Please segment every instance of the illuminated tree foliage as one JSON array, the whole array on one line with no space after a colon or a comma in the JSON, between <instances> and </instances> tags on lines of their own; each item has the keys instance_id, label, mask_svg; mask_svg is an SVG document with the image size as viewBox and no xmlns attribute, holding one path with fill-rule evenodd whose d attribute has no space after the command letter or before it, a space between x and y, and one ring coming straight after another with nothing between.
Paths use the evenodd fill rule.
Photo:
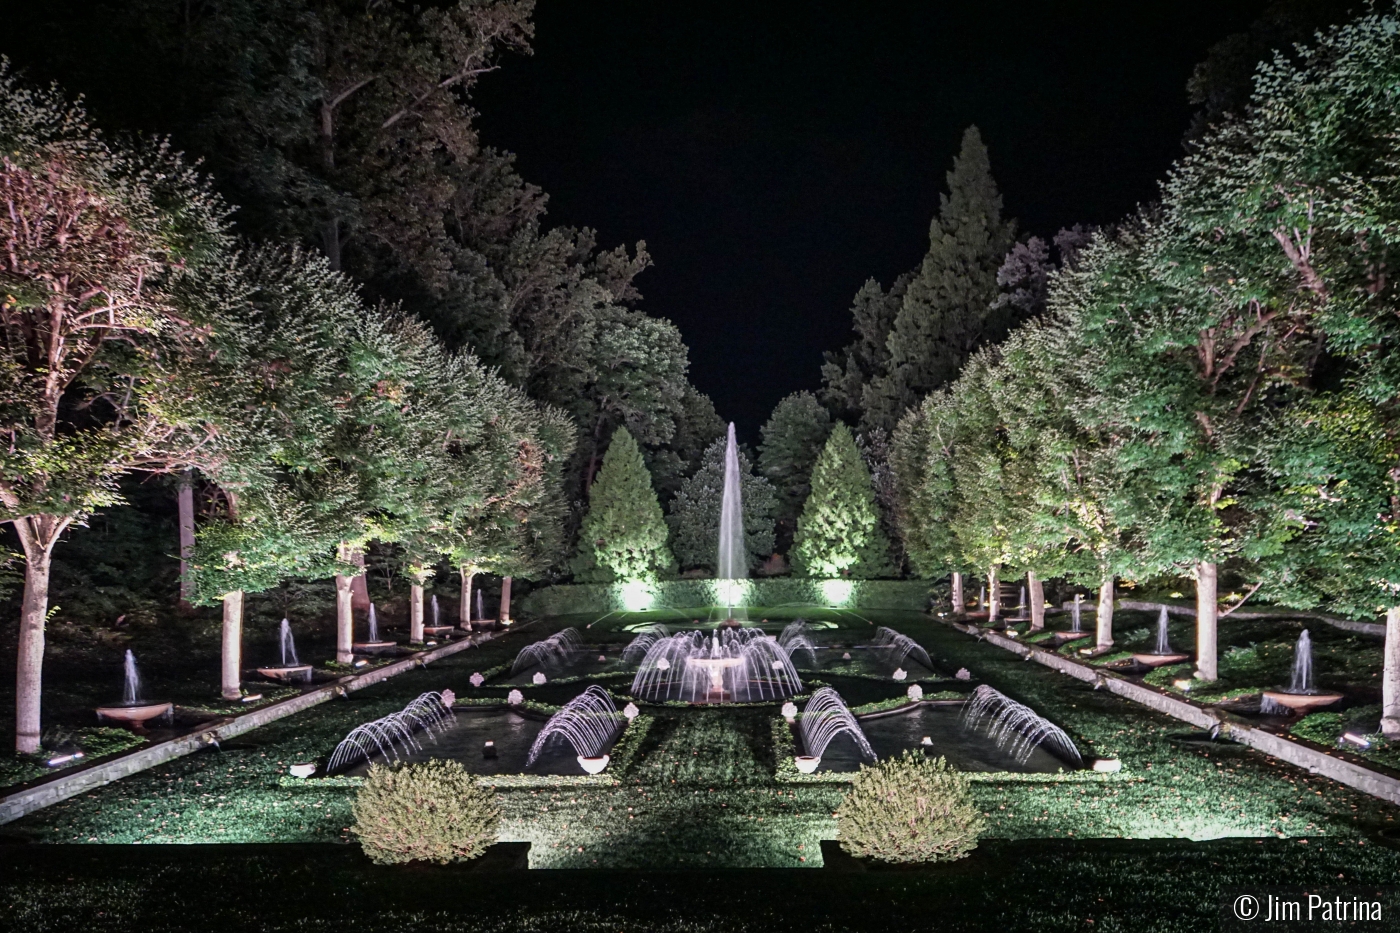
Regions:
<instances>
[{"instance_id":1,"label":"illuminated tree foliage","mask_svg":"<svg viewBox=\"0 0 1400 933\"><path fill-rule=\"evenodd\" d=\"M668 530L649 474L636 441L624 427L613 434L597 478L590 491L589 507L580 532L579 551L574 563L575 577L594 582L649 580L674 569L675 561L667 545Z\"/></svg>"},{"instance_id":2,"label":"illuminated tree foliage","mask_svg":"<svg viewBox=\"0 0 1400 933\"><path fill-rule=\"evenodd\" d=\"M759 471L772 485L777 498L777 516L780 521L794 524L810 491L810 475L817 458L831 431L831 417L810 392L792 393L780 401L761 430L762 438L758 460Z\"/></svg>"},{"instance_id":3,"label":"illuminated tree foliage","mask_svg":"<svg viewBox=\"0 0 1400 933\"><path fill-rule=\"evenodd\" d=\"M846 577L864 579L890 575L889 543L880 527L880 518L869 472L861 457L852 432L843 424L836 424L812 471L811 490L799 520L791 556L794 572L803 576L823 578Z\"/></svg>"}]
</instances>

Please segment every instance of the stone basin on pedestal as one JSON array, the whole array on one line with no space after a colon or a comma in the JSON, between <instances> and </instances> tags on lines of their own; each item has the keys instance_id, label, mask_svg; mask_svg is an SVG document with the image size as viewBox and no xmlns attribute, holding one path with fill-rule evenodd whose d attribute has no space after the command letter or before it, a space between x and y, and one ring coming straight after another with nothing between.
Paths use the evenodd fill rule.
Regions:
<instances>
[{"instance_id":1,"label":"stone basin on pedestal","mask_svg":"<svg viewBox=\"0 0 1400 933\"><path fill-rule=\"evenodd\" d=\"M258 673L269 679L284 683L303 682L309 682L312 674L312 664L295 665L261 668L257 668Z\"/></svg>"},{"instance_id":2,"label":"stone basin on pedestal","mask_svg":"<svg viewBox=\"0 0 1400 933\"><path fill-rule=\"evenodd\" d=\"M116 722L128 725L135 731L144 733L146 722L172 714L173 706L169 701L164 703L141 703L97 708L96 712L100 721Z\"/></svg>"},{"instance_id":3,"label":"stone basin on pedestal","mask_svg":"<svg viewBox=\"0 0 1400 933\"><path fill-rule=\"evenodd\" d=\"M1168 654L1134 653L1133 658L1138 664L1148 667L1154 668L1182 662L1189 660L1190 656L1186 654Z\"/></svg>"},{"instance_id":4,"label":"stone basin on pedestal","mask_svg":"<svg viewBox=\"0 0 1400 933\"><path fill-rule=\"evenodd\" d=\"M703 658L691 658L686 661L687 665L701 668L707 671L710 679L710 685L709 694L717 694L722 698L725 693L723 679L724 671L743 664L743 659L738 657Z\"/></svg>"},{"instance_id":5,"label":"stone basin on pedestal","mask_svg":"<svg viewBox=\"0 0 1400 933\"><path fill-rule=\"evenodd\" d=\"M1333 704L1343 699L1342 694L1330 692L1300 693L1293 693L1282 691L1271 691L1267 690L1262 693L1264 698L1296 712L1307 712L1313 709Z\"/></svg>"}]
</instances>

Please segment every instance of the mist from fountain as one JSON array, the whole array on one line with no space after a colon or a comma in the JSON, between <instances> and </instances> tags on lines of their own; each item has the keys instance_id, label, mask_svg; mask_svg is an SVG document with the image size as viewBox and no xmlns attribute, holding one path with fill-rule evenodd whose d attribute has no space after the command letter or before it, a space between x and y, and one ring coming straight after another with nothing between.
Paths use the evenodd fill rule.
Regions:
<instances>
[{"instance_id":1,"label":"mist from fountain","mask_svg":"<svg viewBox=\"0 0 1400 933\"><path fill-rule=\"evenodd\" d=\"M805 755L820 759L831 741L843 732L851 735L865 760L873 762L878 759L859 724L836 690L830 687L822 687L813 693L797 720Z\"/></svg>"},{"instance_id":2,"label":"mist from fountain","mask_svg":"<svg viewBox=\"0 0 1400 933\"><path fill-rule=\"evenodd\" d=\"M122 701L123 706L136 706L140 702L141 684L136 662L133 652L129 649L125 652L124 661L124 683Z\"/></svg>"},{"instance_id":3,"label":"mist from fountain","mask_svg":"<svg viewBox=\"0 0 1400 933\"><path fill-rule=\"evenodd\" d=\"M440 627L440 614L438 598L436 594L433 594L430 601L432 622L432 627Z\"/></svg>"},{"instance_id":4,"label":"mist from fountain","mask_svg":"<svg viewBox=\"0 0 1400 933\"><path fill-rule=\"evenodd\" d=\"M1305 629L1301 634L1295 646L1294 661L1290 683L1287 693L1304 695L1317 693L1314 683L1313 673L1311 640L1309 631Z\"/></svg>"},{"instance_id":5,"label":"mist from fountain","mask_svg":"<svg viewBox=\"0 0 1400 933\"><path fill-rule=\"evenodd\" d=\"M963 724L965 729L975 729L984 724L987 734L1020 763L1024 763L1036 746L1047 745L1056 749L1061 757L1079 767L1083 764L1081 755L1073 742L1064 731L1028 707L1013 700L988 685L981 685L975 689L964 709Z\"/></svg>"},{"instance_id":6,"label":"mist from fountain","mask_svg":"<svg viewBox=\"0 0 1400 933\"><path fill-rule=\"evenodd\" d=\"M873 643L876 648L886 649L890 652L889 656L897 667L902 666L906 659L911 655L928 669L933 670L931 660L925 649L910 637L886 627L882 626L877 629Z\"/></svg>"},{"instance_id":7,"label":"mist from fountain","mask_svg":"<svg viewBox=\"0 0 1400 933\"><path fill-rule=\"evenodd\" d=\"M285 668L300 665L297 655L289 620L285 618L280 622L279 634L281 666Z\"/></svg>"},{"instance_id":8,"label":"mist from fountain","mask_svg":"<svg viewBox=\"0 0 1400 933\"><path fill-rule=\"evenodd\" d=\"M476 599L477 619L484 621L485 619L483 595L482 591L479 588L476 592Z\"/></svg>"},{"instance_id":9,"label":"mist from fountain","mask_svg":"<svg viewBox=\"0 0 1400 933\"><path fill-rule=\"evenodd\" d=\"M777 640L780 646L786 651L789 659L799 652L807 653L810 668L815 668L817 664L815 646L810 637L806 632L807 622L802 619L796 619L784 627Z\"/></svg>"},{"instance_id":10,"label":"mist from fountain","mask_svg":"<svg viewBox=\"0 0 1400 933\"><path fill-rule=\"evenodd\" d=\"M1078 634L1082 633L1082 594L1076 594L1074 600L1071 611L1071 633Z\"/></svg>"},{"instance_id":11,"label":"mist from fountain","mask_svg":"<svg viewBox=\"0 0 1400 933\"><path fill-rule=\"evenodd\" d=\"M1156 642L1153 653L1159 655L1168 655L1173 654L1168 638L1168 628L1169 616L1167 606L1162 606L1159 613Z\"/></svg>"},{"instance_id":12,"label":"mist from fountain","mask_svg":"<svg viewBox=\"0 0 1400 933\"><path fill-rule=\"evenodd\" d=\"M434 691L421 694L400 711L356 727L339 744L330 758L327 771L332 773L339 769L370 758L377 752L383 757L398 760L400 756L422 748L413 734L420 730L435 736L434 729L453 718L453 711L441 692Z\"/></svg>"},{"instance_id":13,"label":"mist from fountain","mask_svg":"<svg viewBox=\"0 0 1400 933\"><path fill-rule=\"evenodd\" d=\"M635 636L622 651L622 662L629 664L640 664L653 645L659 640L669 637L669 631L665 625L657 623L645 627L639 630Z\"/></svg>"},{"instance_id":14,"label":"mist from fountain","mask_svg":"<svg viewBox=\"0 0 1400 933\"><path fill-rule=\"evenodd\" d=\"M376 609L373 603L371 602L368 609L367 620L367 643L373 643L379 642L378 626Z\"/></svg>"},{"instance_id":15,"label":"mist from fountain","mask_svg":"<svg viewBox=\"0 0 1400 933\"><path fill-rule=\"evenodd\" d=\"M550 738L559 736L569 743L580 758L599 758L625 720L617 710L608 692L596 685L591 685L581 694L570 701L549 719L531 747L526 764L527 768L533 764Z\"/></svg>"},{"instance_id":16,"label":"mist from fountain","mask_svg":"<svg viewBox=\"0 0 1400 933\"><path fill-rule=\"evenodd\" d=\"M512 667L512 675L535 666L552 672L564 669L583 649L582 637L576 628L571 627L562 630L547 638L528 645L519 652Z\"/></svg>"},{"instance_id":17,"label":"mist from fountain","mask_svg":"<svg viewBox=\"0 0 1400 933\"><path fill-rule=\"evenodd\" d=\"M648 651L634 678L632 695L654 701L673 700L692 702L758 702L784 698L799 693L802 688L801 680L786 650L772 637L755 628L722 628L709 635L699 631L684 632L658 639Z\"/></svg>"}]
</instances>

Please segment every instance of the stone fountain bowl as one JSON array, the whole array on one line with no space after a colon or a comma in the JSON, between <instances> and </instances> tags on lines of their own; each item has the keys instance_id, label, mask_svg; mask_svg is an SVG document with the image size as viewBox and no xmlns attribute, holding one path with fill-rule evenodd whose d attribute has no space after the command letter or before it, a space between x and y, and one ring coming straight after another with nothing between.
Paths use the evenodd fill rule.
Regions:
<instances>
[{"instance_id":1,"label":"stone fountain bowl","mask_svg":"<svg viewBox=\"0 0 1400 933\"><path fill-rule=\"evenodd\" d=\"M1077 632L1067 631L1059 631L1055 632L1055 636L1062 642L1066 642L1091 637L1094 633L1089 631Z\"/></svg>"},{"instance_id":2,"label":"stone fountain bowl","mask_svg":"<svg viewBox=\"0 0 1400 933\"><path fill-rule=\"evenodd\" d=\"M397 642L391 641L375 641L373 642L356 642L352 643L352 647L353 651L366 654L377 654L385 652L398 647Z\"/></svg>"},{"instance_id":3,"label":"stone fountain bowl","mask_svg":"<svg viewBox=\"0 0 1400 933\"><path fill-rule=\"evenodd\" d=\"M173 703L147 703L96 708L96 712L100 721L116 722L126 724L138 730L144 728L145 723L158 718L169 715L173 712Z\"/></svg>"},{"instance_id":4,"label":"stone fountain bowl","mask_svg":"<svg viewBox=\"0 0 1400 933\"><path fill-rule=\"evenodd\" d=\"M313 666L309 664L300 665L257 668L259 674L269 679L284 683L303 682L310 682Z\"/></svg>"},{"instance_id":5,"label":"stone fountain bowl","mask_svg":"<svg viewBox=\"0 0 1400 933\"><path fill-rule=\"evenodd\" d=\"M799 772L803 774L811 774L815 772L821 762L820 756L803 756L795 756L794 761Z\"/></svg>"},{"instance_id":6,"label":"stone fountain bowl","mask_svg":"<svg viewBox=\"0 0 1400 933\"><path fill-rule=\"evenodd\" d=\"M1135 653L1132 656L1134 661L1143 666L1154 668L1188 661L1190 656L1186 654L1179 654L1175 653L1169 654Z\"/></svg>"},{"instance_id":7,"label":"stone fountain bowl","mask_svg":"<svg viewBox=\"0 0 1400 933\"><path fill-rule=\"evenodd\" d=\"M610 760L610 755L605 754L600 756L577 756L577 760L585 772L592 775L601 773L607 766Z\"/></svg>"},{"instance_id":8,"label":"stone fountain bowl","mask_svg":"<svg viewBox=\"0 0 1400 933\"><path fill-rule=\"evenodd\" d=\"M1336 703L1343 698L1342 694L1329 692L1305 694L1276 691L1263 691L1263 697L1297 712L1304 712Z\"/></svg>"},{"instance_id":9,"label":"stone fountain bowl","mask_svg":"<svg viewBox=\"0 0 1400 933\"><path fill-rule=\"evenodd\" d=\"M439 636L443 636L449 634L454 630L455 626L449 625L428 625L423 628L424 635Z\"/></svg>"}]
</instances>

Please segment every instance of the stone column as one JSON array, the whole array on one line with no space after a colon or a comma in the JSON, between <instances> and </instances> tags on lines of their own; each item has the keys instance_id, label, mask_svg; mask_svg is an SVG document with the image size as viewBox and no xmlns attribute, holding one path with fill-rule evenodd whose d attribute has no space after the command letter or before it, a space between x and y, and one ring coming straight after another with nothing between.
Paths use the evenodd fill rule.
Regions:
<instances>
[{"instance_id":1,"label":"stone column","mask_svg":"<svg viewBox=\"0 0 1400 933\"><path fill-rule=\"evenodd\" d=\"M965 612L964 583L962 573L954 571L951 575L951 598L952 608L951 610L954 615L960 615Z\"/></svg>"},{"instance_id":2,"label":"stone column","mask_svg":"<svg viewBox=\"0 0 1400 933\"><path fill-rule=\"evenodd\" d=\"M417 582L410 585L410 599L409 603L410 615L410 643L421 644L424 640L424 588L421 583Z\"/></svg>"},{"instance_id":3,"label":"stone column","mask_svg":"<svg viewBox=\"0 0 1400 933\"><path fill-rule=\"evenodd\" d=\"M989 570L987 580L988 602L988 622L994 622L999 619L1001 607L999 569L998 565L992 565Z\"/></svg>"},{"instance_id":4,"label":"stone column","mask_svg":"<svg viewBox=\"0 0 1400 933\"><path fill-rule=\"evenodd\" d=\"M338 574L335 578L336 594L336 634L337 638L336 663L349 665L353 662L353 603L352 578Z\"/></svg>"},{"instance_id":5,"label":"stone column","mask_svg":"<svg viewBox=\"0 0 1400 933\"><path fill-rule=\"evenodd\" d=\"M502 623L508 623L510 620L510 603L512 578L509 576L503 576L502 582L499 617Z\"/></svg>"}]
</instances>

